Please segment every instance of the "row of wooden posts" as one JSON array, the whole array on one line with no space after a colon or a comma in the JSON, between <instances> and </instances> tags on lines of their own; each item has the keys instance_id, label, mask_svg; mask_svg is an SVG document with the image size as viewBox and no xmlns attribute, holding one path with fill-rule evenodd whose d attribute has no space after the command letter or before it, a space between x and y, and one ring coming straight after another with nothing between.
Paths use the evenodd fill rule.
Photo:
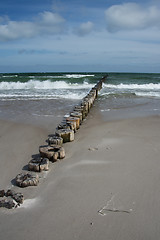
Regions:
<instances>
[{"instance_id":1,"label":"row of wooden posts","mask_svg":"<svg viewBox=\"0 0 160 240\"><path fill-rule=\"evenodd\" d=\"M89 92L82 100L79 104L75 106L69 115L65 115L63 120L57 127L55 133L48 138L48 145L39 147L39 156L32 159L28 164L28 172L19 174L16 176L15 181L16 185L20 187L37 186L39 182L39 178L38 174L34 174L33 172L38 172L45 171L49 170L49 162L55 162L59 159L65 158L65 150L63 146L64 143L74 141L75 134L80 127L83 121L87 116L95 100L98 96L98 92L102 89L102 83L106 80L107 76L106 76L101 79L98 82ZM10 209L14 208L23 203L24 199L23 194L19 193L15 193L13 190L9 189L8 191L0 190L0 197L3 197L0 200L0 207L5 207Z\"/></svg>"}]
</instances>

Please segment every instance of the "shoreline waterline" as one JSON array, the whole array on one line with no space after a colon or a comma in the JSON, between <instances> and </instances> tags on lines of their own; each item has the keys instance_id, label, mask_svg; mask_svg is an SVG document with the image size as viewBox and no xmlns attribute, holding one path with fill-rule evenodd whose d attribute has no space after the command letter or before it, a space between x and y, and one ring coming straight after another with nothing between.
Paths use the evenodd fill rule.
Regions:
<instances>
[{"instance_id":1,"label":"shoreline waterline","mask_svg":"<svg viewBox=\"0 0 160 240\"><path fill-rule=\"evenodd\" d=\"M48 124L50 125L53 115L53 121L57 121L63 114L68 112L76 104L78 104L94 85L105 73L28 73L23 74L0 74L0 118L5 119L11 119L15 121L19 119L24 120L30 124L32 120L37 123L48 116ZM95 105L100 109L101 113L110 119L114 116L114 120L119 115L126 117L135 115L140 116L142 112L148 115L160 114L160 109L159 105L160 97L160 74L113 73L109 73L107 80L103 85L103 87L99 94L98 103Z\"/></svg>"}]
</instances>

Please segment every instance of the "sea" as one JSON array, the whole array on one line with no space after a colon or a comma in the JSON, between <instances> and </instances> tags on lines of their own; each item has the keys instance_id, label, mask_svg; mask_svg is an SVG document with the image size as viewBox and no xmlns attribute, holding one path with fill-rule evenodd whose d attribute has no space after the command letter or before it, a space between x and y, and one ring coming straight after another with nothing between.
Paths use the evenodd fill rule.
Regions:
<instances>
[{"instance_id":1,"label":"sea","mask_svg":"<svg viewBox=\"0 0 160 240\"><path fill-rule=\"evenodd\" d=\"M112 73L108 72L98 73L85 73L48 73L41 73L0 73L0 119L38 125L46 128L49 130L54 128L56 124L60 123L64 115L69 113L75 105L79 104L81 101L95 84L104 76L108 75L107 80L103 83L103 87L95 104L95 107L106 121L111 121L119 119L156 115L160 115L160 73Z\"/></svg>"}]
</instances>

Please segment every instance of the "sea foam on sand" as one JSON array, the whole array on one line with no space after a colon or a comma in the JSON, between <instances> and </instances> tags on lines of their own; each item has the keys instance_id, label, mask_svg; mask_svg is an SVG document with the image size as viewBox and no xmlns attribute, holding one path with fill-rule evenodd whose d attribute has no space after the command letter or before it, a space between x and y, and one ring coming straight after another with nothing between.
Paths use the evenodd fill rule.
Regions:
<instances>
[{"instance_id":1,"label":"sea foam on sand","mask_svg":"<svg viewBox=\"0 0 160 240\"><path fill-rule=\"evenodd\" d=\"M21 208L25 208L26 209L35 207L39 201L39 199L38 198L34 198L32 199L28 199L24 200L24 203L19 207Z\"/></svg>"}]
</instances>

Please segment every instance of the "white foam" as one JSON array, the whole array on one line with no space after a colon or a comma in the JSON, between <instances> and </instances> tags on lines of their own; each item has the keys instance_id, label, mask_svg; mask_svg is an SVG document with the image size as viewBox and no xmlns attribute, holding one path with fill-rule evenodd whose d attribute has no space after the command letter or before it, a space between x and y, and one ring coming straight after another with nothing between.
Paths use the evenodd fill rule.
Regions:
<instances>
[{"instance_id":1,"label":"white foam","mask_svg":"<svg viewBox=\"0 0 160 240\"><path fill-rule=\"evenodd\" d=\"M24 200L23 204L20 205L20 208L25 208L26 209L35 207L35 206L39 200L38 198L34 198L32 199L28 199Z\"/></svg>"},{"instance_id":2,"label":"white foam","mask_svg":"<svg viewBox=\"0 0 160 240\"><path fill-rule=\"evenodd\" d=\"M18 77L18 75L8 75L4 76L0 76L3 78L7 78Z\"/></svg>"},{"instance_id":3,"label":"white foam","mask_svg":"<svg viewBox=\"0 0 160 240\"><path fill-rule=\"evenodd\" d=\"M55 94L48 94L47 92L43 92L40 94L32 94L34 93L26 94L17 93L13 94L0 94L0 99L1 101L12 100L37 100L50 99L48 100L57 99L61 99L82 100L85 95L85 93L84 92L76 93L71 92Z\"/></svg>"},{"instance_id":4,"label":"white foam","mask_svg":"<svg viewBox=\"0 0 160 240\"><path fill-rule=\"evenodd\" d=\"M88 82L80 83L82 84L74 83L68 83L64 81L53 81L55 82L48 80L43 81L35 80L30 80L27 82L18 82L20 81L14 82L4 82L6 81L0 82L0 90L5 90L18 89L16 90L23 89L89 89L93 87L95 85L91 84L88 84Z\"/></svg>"},{"instance_id":5,"label":"white foam","mask_svg":"<svg viewBox=\"0 0 160 240\"><path fill-rule=\"evenodd\" d=\"M37 76L42 79L43 78L53 79L60 78L67 78L65 79L70 78L84 78L89 77L93 77L96 75L90 74L64 74L66 75L62 75L48 76L49 75L45 76ZM34 78L34 80L36 76L29 76L29 78L32 78L30 79Z\"/></svg>"},{"instance_id":6,"label":"white foam","mask_svg":"<svg viewBox=\"0 0 160 240\"><path fill-rule=\"evenodd\" d=\"M111 110L112 109L102 109L99 111L103 112L107 112Z\"/></svg>"},{"instance_id":7,"label":"white foam","mask_svg":"<svg viewBox=\"0 0 160 240\"><path fill-rule=\"evenodd\" d=\"M66 78L78 78L89 77L93 77L96 75L85 74L81 75L83 74L68 74L67 73Z\"/></svg>"},{"instance_id":8,"label":"white foam","mask_svg":"<svg viewBox=\"0 0 160 240\"><path fill-rule=\"evenodd\" d=\"M78 162L68 166L65 168L68 170L79 167L79 166L92 165L92 166L95 165L104 165L109 164L112 162L108 160L82 160Z\"/></svg>"},{"instance_id":9,"label":"white foam","mask_svg":"<svg viewBox=\"0 0 160 240\"><path fill-rule=\"evenodd\" d=\"M160 92L136 92L134 93L138 96L143 96L146 97L144 96L149 97L160 97Z\"/></svg>"},{"instance_id":10,"label":"white foam","mask_svg":"<svg viewBox=\"0 0 160 240\"><path fill-rule=\"evenodd\" d=\"M151 83L147 84L122 84L122 83L117 85L107 84L102 85L106 88L121 89L131 89L129 90L135 89L150 90L160 90L160 83L156 84Z\"/></svg>"}]
</instances>

